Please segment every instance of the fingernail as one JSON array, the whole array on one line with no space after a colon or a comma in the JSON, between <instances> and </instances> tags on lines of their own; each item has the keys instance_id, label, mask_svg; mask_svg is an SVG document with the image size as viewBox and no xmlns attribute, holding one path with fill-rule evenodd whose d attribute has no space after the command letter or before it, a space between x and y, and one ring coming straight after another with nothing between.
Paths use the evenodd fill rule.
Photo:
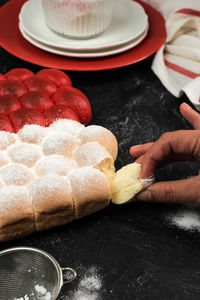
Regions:
<instances>
[{"instance_id":1,"label":"fingernail","mask_svg":"<svg viewBox=\"0 0 200 300\"><path fill-rule=\"evenodd\" d=\"M134 146L133 146L129 149L136 149L141 147L141 145L136 145Z\"/></svg>"},{"instance_id":2,"label":"fingernail","mask_svg":"<svg viewBox=\"0 0 200 300\"><path fill-rule=\"evenodd\" d=\"M183 103L185 104L185 108L189 110L192 110L191 105L190 107L187 103Z\"/></svg>"},{"instance_id":3,"label":"fingernail","mask_svg":"<svg viewBox=\"0 0 200 300\"><path fill-rule=\"evenodd\" d=\"M131 154L135 154L135 150L137 153L137 150L141 148L141 145L135 145L137 146L133 146L130 148L130 152Z\"/></svg>"},{"instance_id":4,"label":"fingernail","mask_svg":"<svg viewBox=\"0 0 200 300\"><path fill-rule=\"evenodd\" d=\"M152 199L152 195L150 191L142 191L144 192L140 192L136 197L136 200L143 201L151 201Z\"/></svg>"}]
</instances>

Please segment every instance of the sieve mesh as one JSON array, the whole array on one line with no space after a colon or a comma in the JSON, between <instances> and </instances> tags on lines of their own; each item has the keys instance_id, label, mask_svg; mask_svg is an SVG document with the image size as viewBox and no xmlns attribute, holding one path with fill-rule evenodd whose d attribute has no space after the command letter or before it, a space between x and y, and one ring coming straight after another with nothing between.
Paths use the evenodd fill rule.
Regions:
<instances>
[{"instance_id":1,"label":"sieve mesh","mask_svg":"<svg viewBox=\"0 0 200 300\"><path fill-rule=\"evenodd\" d=\"M55 300L60 290L61 285L62 285L60 272L57 264L52 257L44 252L34 250L26 249L17 249L19 250L4 251L4 253L0 253L0 300L14 300L18 299L37 300ZM45 296L44 287L48 293ZM37 287L40 287L39 293ZM43 289L43 293L41 292L41 288ZM50 293L51 297L49 298Z\"/></svg>"}]
</instances>

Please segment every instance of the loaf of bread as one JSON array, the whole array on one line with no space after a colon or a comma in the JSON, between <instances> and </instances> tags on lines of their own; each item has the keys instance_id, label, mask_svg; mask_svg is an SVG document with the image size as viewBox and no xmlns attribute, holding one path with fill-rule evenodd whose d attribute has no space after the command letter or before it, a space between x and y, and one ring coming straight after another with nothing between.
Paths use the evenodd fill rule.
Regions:
<instances>
[{"instance_id":1,"label":"loaf of bread","mask_svg":"<svg viewBox=\"0 0 200 300\"><path fill-rule=\"evenodd\" d=\"M0 242L24 236L36 231L46 230L52 227L68 223L77 218L81 218L106 207L111 200L118 205L129 201L143 188L143 183L138 178L140 164L130 164L115 173L114 162L117 156L118 148L116 137L108 129L95 125L87 127L73 120L61 119L56 121L50 126L45 128L38 125L25 125L18 133L0 132Z\"/></svg>"},{"instance_id":2,"label":"loaf of bread","mask_svg":"<svg viewBox=\"0 0 200 300\"><path fill-rule=\"evenodd\" d=\"M107 135L115 141L114 145L110 148L111 154L104 145L108 144L107 138L103 139L104 131L103 127L95 126L92 130L91 128L86 140L86 134L81 133L87 127L75 121L64 119L59 119L48 127L42 127L38 125L25 125L17 134L4 131L0 131L0 241L4 241L24 236L36 231L45 230L49 228L70 222L76 218L80 218L99 210L107 206L111 198L111 192L110 185L106 176L97 168L104 162L113 166L114 164L112 153L117 153L117 144L116 139L112 133L105 128ZM95 134L98 138L95 142Z\"/></svg>"}]
</instances>

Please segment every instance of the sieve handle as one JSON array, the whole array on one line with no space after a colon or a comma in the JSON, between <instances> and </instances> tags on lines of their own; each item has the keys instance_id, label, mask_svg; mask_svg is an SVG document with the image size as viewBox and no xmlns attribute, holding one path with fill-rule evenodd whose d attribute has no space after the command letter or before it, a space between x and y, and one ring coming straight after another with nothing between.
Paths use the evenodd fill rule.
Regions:
<instances>
[{"instance_id":1,"label":"sieve handle","mask_svg":"<svg viewBox=\"0 0 200 300\"><path fill-rule=\"evenodd\" d=\"M66 284L67 284L75 280L77 276L77 274L75 270L71 268L67 267L65 268L61 268L62 272L66 271L70 271L72 274L72 276L69 280L63 281L63 285Z\"/></svg>"}]
</instances>

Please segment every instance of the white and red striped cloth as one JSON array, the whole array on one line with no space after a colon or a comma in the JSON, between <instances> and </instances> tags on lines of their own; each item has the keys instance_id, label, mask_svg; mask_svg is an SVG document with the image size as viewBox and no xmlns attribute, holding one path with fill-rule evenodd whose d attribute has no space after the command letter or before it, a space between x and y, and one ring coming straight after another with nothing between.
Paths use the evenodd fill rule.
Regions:
<instances>
[{"instance_id":1,"label":"white and red striped cloth","mask_svg":"<svg viewBox=\"0 0 200 300\"><path fill-rule=\"evenodd\" d=\"M200 0L144 0L149 4L158 10L163 16L166 22L167 38L165 44L159 49L154 58L152 65L152 69L167 89L176 97L180 97L184 92L193 104L200 110Z\"/></svg>"}]
</instances>

